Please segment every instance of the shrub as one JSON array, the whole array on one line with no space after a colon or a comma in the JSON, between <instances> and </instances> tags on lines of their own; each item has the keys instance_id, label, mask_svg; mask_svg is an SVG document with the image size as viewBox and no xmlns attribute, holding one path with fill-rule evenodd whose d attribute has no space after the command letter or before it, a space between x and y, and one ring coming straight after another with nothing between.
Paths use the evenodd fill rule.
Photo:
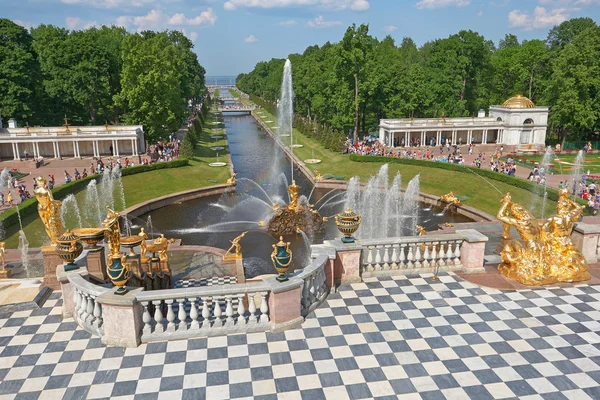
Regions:
<instances>
[{"instance_id":1,"label":"shrub","mask_svg":"<svg viewBox=\"0 0 600 400\"><path fill-rule=\"evenodd\" d=\"M181 154L181 156L187 159L191 159L194 157L195 153L195 140L193 139L194 135L188 132L185 136L180 150Z\"/></svg>"}]
</instances>

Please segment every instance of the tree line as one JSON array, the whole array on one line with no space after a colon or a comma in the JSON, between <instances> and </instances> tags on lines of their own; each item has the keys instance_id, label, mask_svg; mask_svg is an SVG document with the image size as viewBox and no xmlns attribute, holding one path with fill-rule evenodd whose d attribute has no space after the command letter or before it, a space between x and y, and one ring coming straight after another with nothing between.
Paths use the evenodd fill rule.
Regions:
<instances>
[{"instance_id":1,"label":"tree line","mask_svg":"<svg viewBox=\"0 0 600 400\"><path fill-rule=\"evenodd\" d=\"M600 29L591 18L576 18L562 23L549 31L546 40L519 40L514 34L508 34L496 45L477 32L463 30L447 38L430 41L419 48L411 38L404 38L399 46L390 35L380 41L369 34L369 25L349 26L340 42L308 47L303 53L289 55L293 67L295 102L295 111L303 120L316 121L344 132L374 132L381 118L475 116L479 109L486 109L491 105L500 105L515 94L523 94L539 105L550 106L550 134L565 140L590 139L600 128ZM237 86L243 91L273 102L278 98L285 59L273 59L257 64L251 72L237 76Z\"/></svg>"},{"instance_id":2,"label":"tree line","mask_svg":"<svg viewBox=\"0 0 600 400\"><path fill-rule=\"evenodd\" d=\"M72 125L143 124L148 140L156 140L178 129L186 116L188 101L194 100L205 91L205 71L198 61L191 41L179 31L128 33L124 28L113 26L74 31L51 25L39 25L29 31L8 19L0 19L0 114L4 119L15 118L21 126L54 126L63 124L66 115Z\"/></svg>"}]
</instances>

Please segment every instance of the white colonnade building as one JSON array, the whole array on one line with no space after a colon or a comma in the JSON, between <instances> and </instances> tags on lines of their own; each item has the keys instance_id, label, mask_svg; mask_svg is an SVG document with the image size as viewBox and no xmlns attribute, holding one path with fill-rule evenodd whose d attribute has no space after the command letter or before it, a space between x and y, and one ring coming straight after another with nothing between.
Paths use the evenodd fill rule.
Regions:
<instances>
[{"instance_id":1,"label":"white colonnade building","mask_svg":"<svg viewBox=\"0 0 600 400\"><path fill-rule=\"evenodd\" d=\"M9 159L19 160L23 158L26 149L29 157L61 158L66 157L76 158L108 156L137 156L145 151L144 131L142 125L114 125L92 126L69 126L67 119L65 126L57 127L24 127L18 128L15 119L10 119L7 127L2 127L2 121L0 117L0 158L4 160Z\"/></svg>"},{"instance_id":2,"label":"white colonnade building","mask_svg":"<svg viewBox=\"0 0 600 400\"><path fill-rule=\"evenodd\" d=\"M491 106L487 117L484 110L480 110L477 117L404 119L381 119L379 127L379 140L388 145L409 147L418 145L438 145L448 142L452 145L465 144L492 144L514 146L519 150L535 150L542 149L545 144L549 110L547 107L537 107L529 98L519 95L509 99L501 106Z\"/></svg>"}]
</instances>

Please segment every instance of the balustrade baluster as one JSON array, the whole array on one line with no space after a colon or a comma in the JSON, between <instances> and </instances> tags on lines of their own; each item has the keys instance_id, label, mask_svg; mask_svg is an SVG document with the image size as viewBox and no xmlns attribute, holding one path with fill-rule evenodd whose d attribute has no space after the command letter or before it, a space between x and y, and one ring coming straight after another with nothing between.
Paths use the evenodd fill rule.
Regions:
<instances>
[{"instance_id":1,"label":"balustrade baluster","mask_svg":"<svg viewBox=\"0 0 600 400\"><path fill-rule=\"evenodd\" d=\"M210 328L210 308L208 302L209 297L205 297L201 298L202 302L203 302L202 309L202 318L203 316L202 325L202 329L206 329Z\"/></svg>"},{"instance_id":2,"label":"balustrade baluster","mask_svg":"<svg viewBox=\"0 0 600 400\"><path fill-rule=\"evenodd\" d=\"M433 242L432 247L431 258L430 267L435 268L437 265L437 261L438 257L437 248L438 242Z\"/></svg>"},{"instance_id":3,"label":"balustrade baluster","mask_svg":"<svg viewBox=\"0 0 600 400\"><path fill-rule=\"evenodd\" d=\"M257 322L256 312L256 308L255 299L256 293L248 293L249 312L249 316L248 321L249 323L253 324Z\"/></svg>"},{"instance_id":4,"label":"balustrade baluster","mask_svg":"<svg viewBox=\"0 0 600 400\"><path fill-rule=\"evenodd\" d=\"M167 331L170 332L174 332L176 328L175 319L175 314L173 310L173 304L174 300L172 299L168 299L170 300L164 300L167 305Z\"/></svg>"},{"instance_id":5,"label":"balustrade baluster","mask_svg":"<svg viewBox=\"0 0 600 400\"><path fill-rule=\"evenodd\" d=\"M315 301L317 296L316 293L315 276L314 274L310 276L306 279L311 283L309 283L310 287L309 292L309 306L313 304Z\"/></svg>"},{"instance_id":6,"label":"balustrade baluster","mask_svg":"<svg viewBox=\"0 0 600 400\"><path fill-rule=\"evenodd\" d=\"M76 288L75 287L74 294L74 301L75 305L73 315L75 320L76 320L80 309L81 303L81 296L79 290Z\"/></svg>"},{"instance_id":7,"label":"balustrade baluster","mask_svg":"<svg viewBox=\"0 0 600 400\"><path fill-rule=\"evenodd\" d=\"M384 248L379 247L375 246L377 247L374 247L375 255L375 261L374 270L377 271L381 271L382 269L382 264L381 266L382 258L381 253L383 249Z\"/></svg>"},{"instance_id":8,"label":"balustrade baluster","mask_svg":"<svg viewBox=\"0 0 600 400\"><path fill-rule=\"evenodd\" d=\"M454 261L454 265L459 266L461 265L461 252L462 240L457 240L455 246L455 251L454 253L455 257Z\"/></svg>"},{"instance_id":9,"label":"balustrade baluster","mask_svg":"<svg viewBox=\"0 0 600 400\"><path fill-rule=\"evenodd\" d=\"M144 308L143 315L143 319L142 319L144 323L143 334L147 335L152 333L151 324L152 319L148 309L149 301L142 301L141 303Z\"/></svg>"},{"instance_id":10,"label":"balustrade baluster","mask_svg":"<svg viewBox=\"0 0 600 400\"><path fill-rule=\"evenodd\" d=\"M406 261L405 254L406 246L405 244L401 244L399 250L400 251L399 258L399 268L406 268L406 266L405 259Z\"/></svg>"},{"instance_id":11,"label":"balustrade baluster","mask_svg":"<svg viewBox=\"0 0 600 400\"><path fill-rule=\"evenodd\" d=\"M413 260L414 258L413 252L414 248L413 244L409 244L407 247L407 268L413 268L414 266Z\"/></svg>"},{"instance_id":12,"label":"balustrade baluster","mask_svg":"<svg viewBox=\"0 0 600 400\"><path fill-rule=\"evenodd\" d=\"M94 309L93 314L95 318L94 323L94 325L98 328L99 328L103 325L102 312L102 308L100 304L95 298L94 301Z\"/></svg>"},{"instance_id":13,"label":"balustrade baluster","mask_svg":"<svg viewBox=\"0 0 600 400\"><path fill-rule=\"evenodd\" d=\"M440 242L439 258L438 262L438 266L441 267L445 266L445 260L446 254L444 250L444 246L445 244L444 242Z\"/></svg>"},{"instance_id":14,"label":"balustrade baluster","mask_svg":"<svg viewBox=\"0 0 600 400\"><path fill-rule=\"evenodd\" d=\"M179 321L178 327L178 331L184 331L188 330L187 323L187 314L185 310L185 298L180 298L182 299L177 299L178 307L178 313L177 317Z\"/></svg>"},{"instance_id":15,"label":"balustrade baluster","mask_svg":"<svg viewBox=\"0 0 600 400\"><path fill-rule=\"evenodd\" d=\"M267 298L268 292L262 292L260 293L261 297L261 303L260 312L261 310L260 321L262 323L267 323L269 322L268 311L269 310L267 302Z\"/></svg>"},{"instance_id":16,"label":"balustrade baluster","mask_svg":"<svg viewBox=\"0 0 600 400\"><path fill-rule=\"evenodd\" d=\"M245 310L244 304L245 294L242 293L237 295L238 301L238 306L237 310L238 316L237 324L240 325L245 325L246 323Z\"/></svg>"},{"instance_id":17,"label":"balustrade baluster","mask_svg":"<svg viewBox=\"0 0 600 400\"><path fill-rule=\"evenodd\" d=\"M188 298L188 299L190 303L190 315L191 321L190 326L190 330L196 330L200 327L198 319L199 317L198 310L196 304L196 298L194 297L192 298Z\"/></svg>"},{"instance_id":18,"label":"balustrade baluster","mask_svg":"<svg viewBox=\"0 0 600 400\"><path fill-rule=\"evenodd\" d=\"M422 257L421 252L421 246L415 244L415 260L414 267L417 268L421 268L422 264L421 261Z\"/></svg>"},{"instance_id":19,"label":"balustrade baluster","mask_svg":"<svg viewBox=\"0 0 600 400\"><path fill-rule=\"evenodd\" d=\"M369 273L370 272L374 270L373 266L374 258L374 247L372 246L368 246L367 249L367 262L366 269Z\"/></svg>"},{"instance_id":20,"label":"balustrade baluster","mask_svg":"<svg viewBox=\"0 0 600 400\"><path fill-rule=\"evenodd\" d=\"M233 317L234 313L232 305L232 296L226 296L226 308L225 312L226 316L226 321L225 326L232 326L234 325L234 321Z\"/></svg>"},{"instance_id":21,"label":"balustrade baluster","mask_svg":"<svg viewBox=\"0 0 600 400\"><path fill-rule=\"evenodd\" d=\"M392 248L392 252L391 259L392 263L391 265L391 269L397 269L398 267L398 263L397 263L399 255L398 254L398 247L397 245L393 245Z\"/></svg>"},{"instance_id":22,"label":"balustrade baluster","mask_svg":"<svg viewBox=\"0 0 600 400\"><path fill-rule=\"evenodd\" d=\"M163 314L161 309L162 307L162 301L158 300L153 303L155 306L155 313L154 318L156 322L155 328L155 332L159 333L163 333L164 331L163 318Z\"/></svg>"},{"instance_id":23,"label":"balustrade baluster","mask_svg":"<svg viewBox=\"0 0 600 400\"><path fill-rule=\"evenodd\" d=\"M450 266L454 265L453 259L454 261L454 255L452 247L452 241L449 241L447 244L446 259L446 265L449 266Z\"/></svg>"},{"instance_id":24,"label":"balustrade baluster","mask_svg":"<svg viewBox=\"0 0 600 400\"><path fill-rule=\"evenodd\" d=\"M81 294L81 306L79 312L79 319L81 323L85 323L87 316L87 298L83 292Z\"/></svg>"},{"instance_id":25,"label":"balustrade baluster","mask_svg":"<svg viewBox=\"0 0 600 400\"><path fill-rule=\"evenodd\" d=\"M223 323L222 319L221 318L222 314L222 310L220 304L219 299L215 297L213 297L213 305L214 309L213 310L213 314L215 318L214 320L213 327L222 327Z\"/></svg>"},{"instance_id":26,"label":"balustrade baluster","mask_svg":"<svg viewBox=\"0 0 600 400\"><path fill-rule=\"evenodd\" d=\"M91 295L90 294L86 294L88 301L87 306L87 310L86 310L88 315L87 320L86 322L90 325L92 325L95 319L94 315L95 302L95 298Z\"/></svg>"},{"instance_id":27,"label":"balustrade baluster","mask_svg":"<svg viewBox=\"0 0 600 400\"><path fill-rule=\"evenodd\" d=\"M424 246L424 252L423 259L424 259L423 263L423 267L428 268L430 267L430 260L429 262L430 256L429 247L429 243L425 243Z\"/></svg>"},{"instance_id":28,"label":"balustrade baluster","mask_svg":"<svg viewBox=\"0 0 600 400\"><path fill-rule=\"evenodd\" d=\"M304 280L304 282L302 294L302 302L301 300L302 305L302 309L307 309L310 305L310 281L308 278Z\"/></svg>"},{"instance_id":29,"label":"balustrade baluster","mask_svg":"<svg viewBox=\"0 0 600 400\"><path fill-rule=\"evenodd\" d=\"M390 247L389 245L385 245L383 249L384 254L383 259L384 264L383 265L383 270L389 270L390 268L390 255L389 251Z\"/></svg>"}]
</instances>

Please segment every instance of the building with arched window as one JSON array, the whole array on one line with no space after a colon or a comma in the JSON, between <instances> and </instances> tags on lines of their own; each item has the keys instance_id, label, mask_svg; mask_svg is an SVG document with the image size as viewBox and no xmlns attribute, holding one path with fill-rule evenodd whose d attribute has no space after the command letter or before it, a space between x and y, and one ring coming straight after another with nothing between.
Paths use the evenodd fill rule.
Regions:
<instances>
[{"instance_id":1,"label":"building with arched window","mask_svg":"<svg viewBox=\"0 0 600 400\"><path fill-rule=\"evenodd\" d=\"M509 99L500 106L491 106L487 117L484 110L480 110L477 117L444 118L400 119L384 119L380 121L379 139L387 145L402 146L431 145L444 144L448 142L453 145L468 144L494 144L510 146L515 146L517 150L534 150L543 148L545 144L549 111L548 107L537 107L529 98L519 95Z\"/></svg>"}]
</instances>

